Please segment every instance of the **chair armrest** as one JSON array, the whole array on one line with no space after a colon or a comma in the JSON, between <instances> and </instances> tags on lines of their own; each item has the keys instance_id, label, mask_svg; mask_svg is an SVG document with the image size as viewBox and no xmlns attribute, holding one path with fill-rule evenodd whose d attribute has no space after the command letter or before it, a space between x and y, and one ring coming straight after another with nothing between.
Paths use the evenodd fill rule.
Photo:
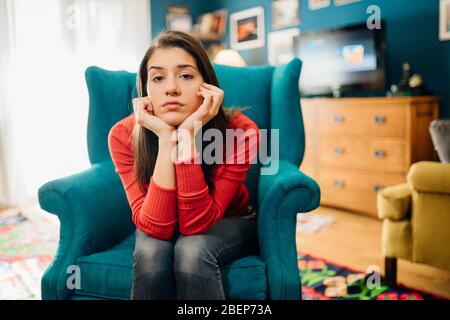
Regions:
<instances>
[{"instance_id":1,"label":"chair armrest","mask_svg":"<svg viewBox=\"0 0 450 320\"><path fill-rule=\"evenodd\" d=\"M377 203L378 215L379 219L390 219L396 221L405 220L409 214L411 210L411 189L407 183L397 185L388 187L381 190L377 195Z\"/></svg>"},{"instance_id":2,"label":"chair armrest","mask_svg":"<svg viewBox=\"0 0 450 320\"><path fill-rule=\"evenodd\" d=\"M53 261L49 268L45 273L42 280L42 299L66 299L73 293L67 288L66 281L71 274L67 274L67 267L75 264L79 257L104 250L119 242L132 232L134 228L131 218L131 211L119 177L115 171L112 162L104 162L95 165L83 172L49 182L40 187L38 193L39 202L42 209L58 216L60 223L60 236L59 245Z\"/></svg>"},{"instance_id":3,"label":"chair armrest","mask_svg":"<svg viewBox=\"0 0 450 320\"><path fill-rule=\"evenodd\" d=\"M258 195L258 232L261 254L267 265L268 277L271 299L301 299L301 290L299 272L297 260L296 231L297 213L311 211L319 206L320 198L320 189L316 182L299 171L298 166L282 159L279 163L279 171L273 175L260 175Z\"/></svg>"},{"instance_id":4,"label":"chair armrest","mask_svg":"<svg viewBox=\"0 0 450 320\"><path fill-rule=\"evenodd\" d=\"M418 191L424 192L435 193L450 194L450 164L444 163L435 162L427 161L422 161L413 164L410 168L408 173L407 180L411 188Z\"/></svg>"}]
</instances>

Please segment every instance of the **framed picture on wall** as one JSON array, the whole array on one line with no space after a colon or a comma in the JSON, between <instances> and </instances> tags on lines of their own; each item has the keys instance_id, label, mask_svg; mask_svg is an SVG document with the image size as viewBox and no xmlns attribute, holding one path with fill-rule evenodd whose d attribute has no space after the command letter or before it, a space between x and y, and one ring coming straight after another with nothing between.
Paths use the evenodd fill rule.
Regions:
<instances>
[{"instance_id":1,"label":"framed picture on wall","mask_svg":"<svg viewBox=\"0 0 450 320\"><path fill-rule=\"evenodd\" d=\"M294 37L300 36L300 30L297 28L292 28L279 31L275 31L268 34L268 57L270 65L276 65L288 63L295 56L294 43Z\"/></svg>"},{"instance_id":2,"label":"framed picture on wall","mask_svg":"<svg viewBox=\"0 0 450 320\"><path fill-rule=\"evenodd\" d=\"M230 14L230 44L233 49L238 50L242 50L254 48L263 47L265 43L264 38L264 7L255 7Z\"/></svg>"},{"instance_id":3,"label":"framed picture on wall","mask_svg":"<svg viewBox=\"0 0 450 320\"><path fill-rule=\"evenodd\" d=\"M324 8L330 6L330 0L308 0L308 4L309 10L316 10Z\"/></svg>"},{"instance_id":4,"label":"framed picture on wall","mask_svg":"<svg viewBox=\"0 0 450 320\"><path fill-rule=\"evenodd\" d=\"M272 11L272 29L279 29L291 26L297 25L300 23L299 0L272 0L271 13Z\"/></svg>"},{"instance_id":5,"label":"framed picture on wall","mask_svg":"<svg viewBox=\"0 0 450 320\"><path fill-rule=\"evenodd\" d=\"M442 41L450 40L450 0L441 0L440 3L440 36L439 36Z\"/></svg>"}]
</instances>

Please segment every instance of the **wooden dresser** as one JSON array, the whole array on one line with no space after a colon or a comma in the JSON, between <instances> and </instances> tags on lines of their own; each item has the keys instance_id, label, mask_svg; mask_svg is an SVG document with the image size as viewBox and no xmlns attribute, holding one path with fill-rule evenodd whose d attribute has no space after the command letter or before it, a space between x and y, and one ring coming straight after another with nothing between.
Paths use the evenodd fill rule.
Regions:
<instances>
[{"instance_id":1,"label":"wooden dresser","mask_svg":"<svg viewBox=\"0 0 450 320\"><path fill-rule=\"evenodd\" d=\"M324 98L302 99L301 104L305 128L306 140L305 157L300 169L315 179L320 186L322 195L321 204L342 208L376 217L376 194L381 188L405 182L407 173L411 164L421 160L438 160L434 150L428 128L431 121L438 118L439 110L439 97L377 97L375 98Z\"/></svg>"}]
</instances>

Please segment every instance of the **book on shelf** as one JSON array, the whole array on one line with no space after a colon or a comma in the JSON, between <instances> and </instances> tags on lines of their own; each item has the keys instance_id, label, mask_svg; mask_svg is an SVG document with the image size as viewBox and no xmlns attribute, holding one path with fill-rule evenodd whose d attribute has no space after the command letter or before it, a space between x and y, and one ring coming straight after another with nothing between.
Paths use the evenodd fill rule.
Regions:
<instances>
[{"instance_id":1,"label":"book on shelf","mask_svg":"<svg viewBox=\"0 0 450 320\"><path fill-rule=\"evenodd\" d=\"M219 37L224 35L226 30L227 10L225 9L220 9L213 12L209 12L202 15L198 17L197 21L194 27L194 33L200 37L217 36Z\"/></svg>"}]
</instances>

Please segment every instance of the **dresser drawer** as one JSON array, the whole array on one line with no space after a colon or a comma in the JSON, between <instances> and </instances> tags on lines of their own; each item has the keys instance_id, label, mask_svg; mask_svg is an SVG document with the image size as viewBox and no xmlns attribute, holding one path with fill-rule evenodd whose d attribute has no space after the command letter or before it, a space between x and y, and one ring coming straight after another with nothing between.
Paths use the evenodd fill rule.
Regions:
<instances>
[{"instance_id":1,"label":"dresser drawer","mask_svg":"<svg viewBox=\"0 0 450 320\"><path fill-rule=\"evenodd\" d=\"M321 203L327 205L336 206L361 212L368 213L373 216L377 216L376 200L377 192L381 189L385 187L405 182L405 174L395 174L373 173L355 170L327 169L322 168L316 171L316 178L321 190Z\"/></svg>"},{"instance_id":2,"label":"dresser drawer","mask_svg":"<svg viewBox=\"0 0 450 320\"><path fill-rule=\"evenodd\" d=\"M376 106L366 107L363 105L350 105L346 106L338 105L329 105L323 107L318 110L318 129L320 134L339 134L360 135L373 136L396 137L406 137L407 109L394 106Z\"/></svg>"},{"instance_id":3,"label":"dresser drawer","mask_svg":"<svg viewBox=\"0 0 450 320\"><path fill-rule=\"evenodd\" d=\"M319 143L318 149L319 165L324 166L345 168L360 169L374 171L381 171L399 173L406 173L409 167L406 150L407 146L405 142L389 139L375 138L371 139L365 138L335 137L323 137Z\"/></svg>"}]
</instances>

